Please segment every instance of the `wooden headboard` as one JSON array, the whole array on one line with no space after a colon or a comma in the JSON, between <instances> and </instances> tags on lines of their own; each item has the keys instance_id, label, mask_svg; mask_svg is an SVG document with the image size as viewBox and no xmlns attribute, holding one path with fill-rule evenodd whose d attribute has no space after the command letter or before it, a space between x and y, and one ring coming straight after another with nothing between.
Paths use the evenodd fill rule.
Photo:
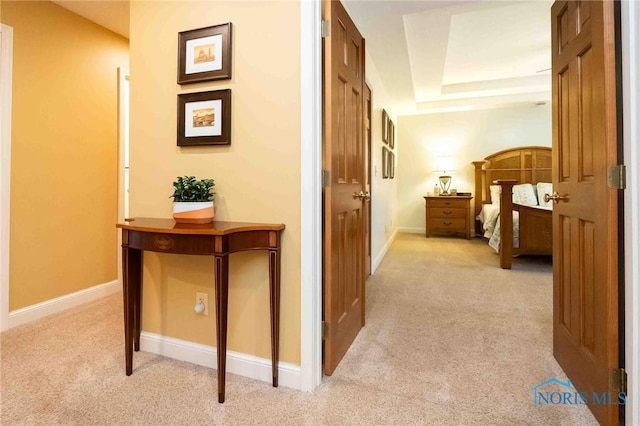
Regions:
<instances>
[{"instance_id":1,"label":"wooden headboard","mask_svg":"<svg viewBox=\"0 0 640 426\"><path fill-rule=\"evenodd\" d=\"M474 161L475 173L475 216L479 215L483 204L491 203L489 186L499 179L514 179L521 183L551 182L552 176L552 156L550 147L529 146L509 149L497 152L486 157L481 161Z\"/></svg>"}]
</instances>

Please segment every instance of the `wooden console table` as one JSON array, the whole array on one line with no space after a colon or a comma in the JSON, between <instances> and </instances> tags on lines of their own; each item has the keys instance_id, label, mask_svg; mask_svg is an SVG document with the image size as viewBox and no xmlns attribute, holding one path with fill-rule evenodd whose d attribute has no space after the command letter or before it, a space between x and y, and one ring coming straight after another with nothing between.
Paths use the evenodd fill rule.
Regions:
<instances>
[{"instance_id":1,"label":"wooden console table","mask_svg":"<svg viewBox=\"0 0 640 426\"><path fill-rule=\"evenodd\" d=\"M142 252L147 251L178 254L203 255L214 256L215 271L216 326L218 385L218 399L221 404L225 399L228 293L229 253L251 250L268 250L269 262L270 309L273 387L278 387L279 325L280 283L280 241L281 231L285 229L285 224L270 224L215 221L209 224L177 224L173 219L143 218L134 218L117 225L122 231L122 247L126 376L132 375L132 365L133 351L139 351L141 327L142 263Z\"/></svg>"}]
</instances>

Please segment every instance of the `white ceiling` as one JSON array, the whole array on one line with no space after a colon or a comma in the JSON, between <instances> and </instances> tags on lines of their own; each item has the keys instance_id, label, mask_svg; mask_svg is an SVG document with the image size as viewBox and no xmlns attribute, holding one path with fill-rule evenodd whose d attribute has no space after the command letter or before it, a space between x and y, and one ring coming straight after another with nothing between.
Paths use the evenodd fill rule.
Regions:
<instances>
[{"instance_id":1,"label":"white ceiling","mask_svg":"<svg viewBox=\"0 0 640 426\"><path fill-rule=\"evenodd\" d=\"M129 37L129 0L113 0L109 1L99 0L53 0L51 1L74 13L92 21L128 39Z\"/></svg>"},{"instance_id":2,"label":"white ceiling","mask_svg":"<svg viewBox=\"0 0 640 426\"><path fill-rule=\"evenodd\" d=\"M343 0L346 8L367 41L367 49L379 73L391 102L389 106L399 114L411 114L488 108L549 101L551 97L550 72L550 14L551 0L519 1L451 0L447 1L429 0ZM53 0L57 4L125 37L129 38L129 0Z\"/></svg>"},{"instance_id":3,"label":"white ceiling","mask_svg":"<svg viewBox=\"0 0 640 426\"><path fill-rule=\"evenodd\" d=\"M367 41L367 48L398 114L410 114L499 107L551 100L550 71L550 0L523 1L441 1L343 0L350 15Z\"/></svg>"}]
</instances>

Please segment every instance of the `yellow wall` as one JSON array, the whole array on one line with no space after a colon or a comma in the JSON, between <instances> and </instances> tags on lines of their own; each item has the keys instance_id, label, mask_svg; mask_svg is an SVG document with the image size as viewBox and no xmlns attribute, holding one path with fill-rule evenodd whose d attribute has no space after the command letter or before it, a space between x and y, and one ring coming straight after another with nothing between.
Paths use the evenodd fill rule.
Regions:
<instances>
[{"instance_id":1,"label":"yellow wall","mask_svg":"<svg viewBox=\"0 0 640 426\"><path fill-rule=\"evenodd\" d=\"M113 228L117 218L117 66L128 67L128 40L48 2L2 2L2 22L14 28L11 191L10 268L10 311L116 279L116 233Z\"/></svg>"},{"instance_id":2,"label":"yellow wall","mask_svg":"<svg viewBox=\"0 0 640 426\"><path fill-rule=\"evenodd\" d=\"M290 1L220 2L132 2L130 22L131 74L131 216L171 217L172 181L179 175L194 175L200 178L213 178L216 182L216 219L287 224L282 240L281 361L300 364L300 128L299 3ZM142 329L150 332L215 346L215 320L212 258L164 255L145 253ZM265 253L238 253L230 256L229 350L270 358L267 260ZM232 89L232 145L220 147L176 147L176 106L178 94L227 88ZM233 23L233 78L229 80L182 85L176 84L178 32L225 23ZM210 302L210 316L204 317L193 312L196 291L208 292Z\"/></svg>"}]
</instances>

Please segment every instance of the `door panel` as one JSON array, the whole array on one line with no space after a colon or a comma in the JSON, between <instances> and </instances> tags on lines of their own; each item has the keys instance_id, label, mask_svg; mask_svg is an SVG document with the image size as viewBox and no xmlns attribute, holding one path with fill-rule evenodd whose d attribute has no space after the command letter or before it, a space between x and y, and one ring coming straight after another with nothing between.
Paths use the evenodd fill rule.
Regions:
<instances>
[{"instance_id":1,"label":"door panel","mask_svg":"<svg viewBox=\"0 0 640 426\"><path fill-rule=\"evenodd\" d=\"M365 82L365 118L364 135L365 139L364 146L365 151L364 156L365 162L364 164L365 168L364 172L365 178L365 194L371 194L371 113L372 109L371 100L372 95L371 90ZM364 273L365 281L371 274L371 201L369 197L365 199L364 217L365 267ZM362 324L364 326L365 321L363 309ZM366 284L363 288L363 299L366 286Z\"/></svg>"},{"instance_id":2,"label":"door panel","mask_svg":"<svg viewBox=\"0 0 640 426\"><path fill-rule=\"evenodd\" d=\"M324 190L324 264L323 283L324 287L323 318L328 328L324 342L324 374L332 374L360 330L364 316L364 202L363 197L354 196L365 189L364 144L364 40L339 1L324 1L324 19L330 22L331 34L324 39L324 139L323 162L324 169L329 171L330 183Z\"/></svg>"},{"instance_id":3,"label":"door panel","mask_svg":"<svg viewBox=\"0 0 640 426\"><path fill-rule=\"evenodd\" d=\"M607 167L617 163L615 60L613 1L557 1L552 8L553 149L553 188L565 198L554 205L553 217L554 265L554 355L578 391L588 393L590 409L602 424L611 425L618 423L618 406L594 402L593 393L614 392L613 400L618 399L610 381L612 370L618 367L618 263L617 190L607 187Z\"/></svg>"}]
</instances>

